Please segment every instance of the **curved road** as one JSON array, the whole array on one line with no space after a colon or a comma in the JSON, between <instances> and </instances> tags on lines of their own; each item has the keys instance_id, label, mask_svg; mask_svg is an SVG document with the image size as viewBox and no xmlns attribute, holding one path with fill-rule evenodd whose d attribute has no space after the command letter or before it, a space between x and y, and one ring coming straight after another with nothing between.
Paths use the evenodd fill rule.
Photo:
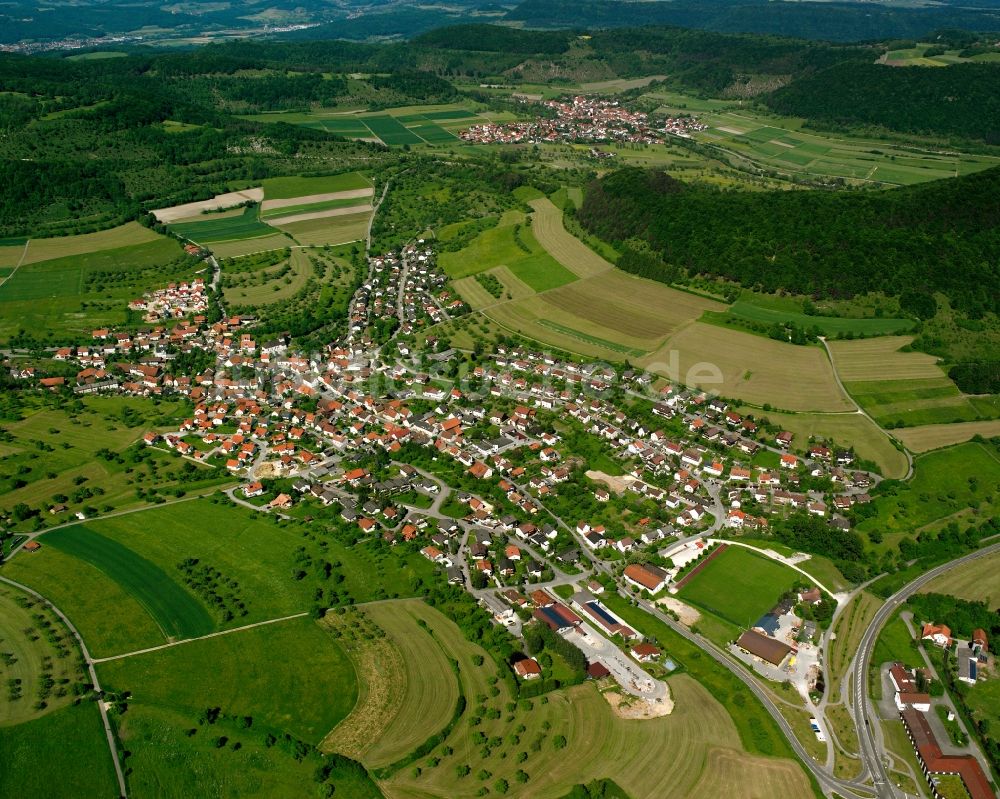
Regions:
<instances>
[{"instance_id":1,"label":"curved road","mask_svg":"<svg viewBox=\"0 0 1000 799\"><path fill-rule=\"evenodd\" d=\"M907 473L900 479L905 481L912 477L914 469L913 457L909 449L890 433L883 428L863 409L846 389L837 370L833 355L824 336L820 336L819 340L822 344L827 355L835 381L842 392L856 408L856 413L865 417L877 428L881 431L892 441L900 445L907 461Z\"/></svg>"},{"instance_id":2,"label":"curved road","mask_svg":"<svg viewBox=\"0 0 1000 799\"><path fill-rule=\"evenodd\" d=\"M44 603L57 615L76 639L88 669L94 690L98 697L98 707L101 715L105 733L116 773L121 799L126 799L127 795L126 783L109 717L102 696L102 691L94 665L95 661L90 654L79 631L62 611L49 600L37 592L30 588L0 575L0 581L28 594ZM71 741L66 744L72 745Z\"/></svg>"},{"instance_id":3,"label":"curved road","mask_svg":"<svg viewBox=\"0 0 1000 799\"><path fill-rule=\"evenodd\" d=\"M859 738L863 764L873 779L878 796L884 799L892 799L898 795L889 777L882 754L881 729L878 723L878 716L872 707L869 699L867 677L875 645L881 630L895 611L911 596L932 580L956 567L990 554L1000 552L1000 542L983 548L930 570L906 585L890 597L876 614L863 637L851 666L851 674L854 680L850 696L853 702L852 713Z\"/></svg>"}]
</instances>

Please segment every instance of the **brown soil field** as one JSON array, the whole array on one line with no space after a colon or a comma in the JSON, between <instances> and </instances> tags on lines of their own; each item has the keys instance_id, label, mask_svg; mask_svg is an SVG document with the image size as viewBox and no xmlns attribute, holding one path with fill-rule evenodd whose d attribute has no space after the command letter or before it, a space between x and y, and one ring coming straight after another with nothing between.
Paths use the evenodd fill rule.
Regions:
<instances>
[{"instance_id":1,"label":"brown soil field","mask_svg":"<svg viewBox=\"0 0 1000 799\"><path fill-rule=\"evenodd\" d=\"M854 406L837 385L830 362L820 348L787 344L759 336L697 322L682 328L657 350L639 361L639 365L688 385L696 386L757 405L768 403L777 408L794 411L821 411L826 412L852 410Z\"/></svg>"}]
</instances>

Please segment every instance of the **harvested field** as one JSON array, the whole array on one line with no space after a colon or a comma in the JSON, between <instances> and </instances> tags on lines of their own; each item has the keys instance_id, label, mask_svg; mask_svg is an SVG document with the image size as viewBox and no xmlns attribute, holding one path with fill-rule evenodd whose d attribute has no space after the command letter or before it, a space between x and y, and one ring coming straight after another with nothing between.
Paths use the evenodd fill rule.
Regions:
<instances>
[{"instance_id":1,"label":"harvested field","mask_svg":"<svg viewBox=\"0 0 1000 799\"><path fill-rule=\"evenodd\" d=\"M916 352L900 353L900 348L913 342L912 336L886 336L870 339L847 341L829 341L828 345L840 376L843 382L905 380L943 377L935 356Z\"/></svg>"},{"instance_id":2,"label":"harvested field","mask_svg":"<svg viewBox=\"0 0 1000 799\"><path fill-rule=\"evenodd\" d=\"M276 225L285 225L298 222L359 214L366 215L372 211L372 206L366 204L337 208L329 208L317 211L296 214L275 218L269 218L268 223Z\"/></svg>"},{"instance_id":3,"label":"harvested field","mask_svg":"<svg viewBox=\"0 0 1000 799\"><path fill-rule=\"evenodd\" d=\"M562 211L547 198L534 199L529 202L534 211L532 215L532 230L537 240L557 261L579 277L590 277L612 269L613 265L594 252L565 229L562 220Z\"/></svg>"},{"instance_id":4,"label":"harvested field","mask_svg":"<svg viewBox=\"0 0 1000 799\"><path fill-rule=\"evenodd\" d=\"M905 476L908 466L906 456L894 446L888 434L863 415L858 413L828 414L787 413L767 412L767 417L774 423L795 434L797 443L805 448L810 436L838 445L853 447L859 457L876 463L885 477L898 479ZM743 412L760 413L753 409L745 408Z\"/></svg>"},{"instance_id":5,"label":"harvested field","mask_svg":"<svg viewBox=\"0 0 1000 799\"><path fill-rule=\"evenodd\" d=\"M661 338L672 332L685 322L698 318L703 311L723 309L723 304L673 289L662 284L632 276L614 268L595 277L581 280L545 293L545 301L560 309L594 321L610 329L619 330L627 336L650 341Z\"/></svg>"},{"instance_id":6,"label":"harvested field","mask_svg":"<svg viewBox=\"0 0 1000 799\"><path fill-rule=\"evenodd\" d=\"M264 200L261 205L262 211L319 203L330 201L369 197L374 194L374 189L369 187L342 191L338 191L294 197Z\"/></svg>"},{"instance_id":7,"label":"harvested field","mask_svg":"<svg viewBox=\"0 0 1000 799\"><path fill-rule=\"evenodd\" d=\"M156 209L151 212L162 223L172 223L188 217L200 217L203 211L210 211L230 208L249 201L259 204L264 198L264 191L262 187L258 187L217 195L210 199L164 208Z\"/></svg>"},{"instance_id":8,"label":"harvested field","mask_svg":"<svg viewBox=\"0 0 1000 799\"><path fill-rule=\"evenodd\" d=\"M161 237L151 230L140 225L136 222L130 222L112 229L92 233L54 238L31 239L22 261L22 265L111 249L116 249L155 241Z\"/></svg>"},{"instance_id":9,"label":"harvested field","mask_svg":"<svg viewBox=\"0 0 1000 799\"><path fill-rule=\"evenodd\" d=\"M977 434L987 438L1000 435L1000 420L991 420L946 424L934 424L896 430L893 434L911 451L919 453L967 441Z\"/></svg>"},{"instance_id":10,"label":"harvested field","mask_svg":"<svg viewBox=\"0 0 1000 799\"><path fill-rule=\"evenodd\" d=\"M786 760L755 759L753 783L748 783L745 773L748 757L732 750L711 749L708 755L702 778L692 791L692 796L738 796L747 799L767 799L780 796L810 796L809 784L798 765Z\"/></svg>"},{"instance_id":11,"label":"harvested field","mask_svg":"<svg viewBox=\"0 0 1000 799\"><path fill-rule=\"evenodd\" d=\"M697 386L758 405L769 404L792 411L852 411L853 406L837 385L830 362L823 351L816 347L798 346L698 322L680 329L657 350L640 361L638 365L688 385Z\"/></svg>"},{"instance_id":12,"label":"harvested field","mask_svg":"<svg viewBox=\"0 0 1000 799\"><path fill-rule=\"evenodd\" d=\"M500 324L536 340L573 352L620 361L623 355L640 356L658 342L624 335L621 331L605 327L585 317L567 312L547 303L543 295L534 295L524 299L495 305L487 309L488 315Z\"/></svg>"},{"instance_id":13,"label":"harvested field","mask_svg":"<svg viewBox=\"0 0 1000 799\"><path fill-rule=\"evenodd\" d=\"M280 227L302 245L311 246L342 244L363 239L367 233L370 212L287 223L282 223Z\"/></svg>"},{"instance_id":14,"label":"harvested field","mask_svg":"<svg viewBox=\"0 0 1000 799\"><path fill-rule=\"evenodd\" d=\"M259 252L268 251L292 246L296 243L287 235L283 233L276 233L272 235L250 239L244 239L212 243L211 248L212 252L220 258L237 257Z\"/></svg>"},{"instance_id":15,"label":"harvested field","mask_svg":"<svg viewBox=\"0 0 1000 799\"><path fill-rule=\"evenodd\" d=\"M1000 555L992 554L980 558L938 577L921 589L922 593L932 592L952 595L969 601L984 602L991 608L996 608L1000 603Z\"/></svg>"},{"instance_id":16,"label":"harvested field","mask_svg":"<svg viewBox=\"0 0 1000 799\"><path fill-rule=\"evenodd\" d=\"M459 294L464 301L468 303L473 310L479 310L493 304L499 301L477 281L475 276L468 276L455 281L454 280L453 287Z\"/></svg>"}]
</instances>

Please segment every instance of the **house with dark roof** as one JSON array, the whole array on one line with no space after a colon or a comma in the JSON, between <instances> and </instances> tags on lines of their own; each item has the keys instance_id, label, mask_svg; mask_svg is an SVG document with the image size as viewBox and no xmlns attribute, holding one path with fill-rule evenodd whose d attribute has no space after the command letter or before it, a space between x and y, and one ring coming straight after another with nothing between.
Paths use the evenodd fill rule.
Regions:
<instances>
[{"instance_id":1,"label":"house with dark roof","mask_svg":"<svg viewBox=\"0 0 1000 799\"><path fill-rule=\"evenodd\" d=\"M781 665L792 650L790 646L780 641L751 630L743 633L736 642L737 647L753 657L777 667Z\"/></svg>"}]
</instances>

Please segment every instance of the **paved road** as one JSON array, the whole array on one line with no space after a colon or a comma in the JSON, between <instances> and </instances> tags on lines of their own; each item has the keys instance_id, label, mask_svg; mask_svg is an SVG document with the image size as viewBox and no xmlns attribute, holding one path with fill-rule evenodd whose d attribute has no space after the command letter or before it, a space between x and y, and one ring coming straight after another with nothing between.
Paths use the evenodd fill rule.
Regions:
<instances>
[{"instance_id":1,"label":"paved road","mask_svg":"<svg viewBox=\"0 0 1000 799\"><path fill-rule=\"evenodd\" d=\"M119 792L121 799L126 799L127 795L126 783L109 717L102 696L102 691L94 665L96 661L92 658L80 633L66 615L48 599L32 589L0 575L0 581L30 595L44 603L59 617L76 639L87 667L94 690L99 698L98 706L102 719L105 734L113 762L119 787ZM73 745L73 742L66 742L67 745Z\"/></svg>"},{"instance_id":2,"label":"paved road","mask_svg":"<svg viewBox=\"0 0 1000 799\"><path fill-rule=\"evenodd\" d=\"M864 766L873 777L878 795L884 799L891 799L898 795L889 778L883 757L884 747L877 711L870 701L868 694L867 677L875 645L882 628L893 614L909 597L935 578L957 567L987 555L1000 552L1000 542L983 548L930 570L906 585L890 597L876 614L862 639L850 670L853 680L851 694L852 706L851 711L861 744L861 753Z\"/></svg>"}]
</instances>

